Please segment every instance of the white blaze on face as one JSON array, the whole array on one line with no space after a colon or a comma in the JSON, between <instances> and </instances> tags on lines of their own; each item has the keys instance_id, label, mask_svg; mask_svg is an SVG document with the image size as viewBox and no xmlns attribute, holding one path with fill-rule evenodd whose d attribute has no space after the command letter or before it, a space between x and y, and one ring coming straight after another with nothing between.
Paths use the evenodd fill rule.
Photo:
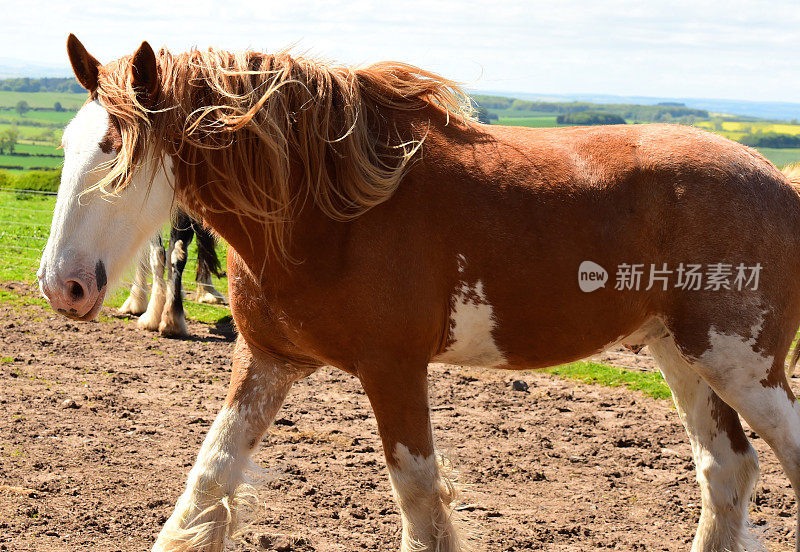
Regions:
<instances>
[{"instance_id":1,"label":"white blaze on face","mask_svg":"<svg viewBox=\"0 0 800 552\"><path fill-rule=\"evenodd\" d=\"M100 181L109 171L107 164L115 158L115 152L105 153L99 147L109 129L110 117L105 108L96 100L85 105L65 129L62 141L64 148L64 166L48 242L42 256L39 273L41 279L53 283L70 271L92 269L100 259L104 264L109 283L115 281L148 239L169 216L174 193L164 169L159 167L150 186L150 175L156 164L138 170L128 187L117 196L106 197L99 191L84 192Z\"/></svg>"},{"instance_id":2,"label":"white blaze on face","mask_svg":"<svg viewBox=\"0 0 800 552\"><path fill-rule=\"evenodd\" d=\"M505 357L494 342L493 331L497 323L491 306L484 293L482 281L478 280L474 285L462 281L459 287L451 298L450 324L447 349L432 359L435 362L464 365L489 367L502 365L506 363ZM459 273L464 273L466 261L463 255L458 255Z\"/></svg>"}]
</instances>

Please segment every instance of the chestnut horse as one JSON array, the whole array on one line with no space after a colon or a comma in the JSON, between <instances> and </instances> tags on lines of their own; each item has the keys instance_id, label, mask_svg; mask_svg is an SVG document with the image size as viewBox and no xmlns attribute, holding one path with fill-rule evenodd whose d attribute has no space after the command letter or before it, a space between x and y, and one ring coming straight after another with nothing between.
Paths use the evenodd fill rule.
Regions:
<instances>
[{"instance_id":1,"label":"chestnut horse","mask_svg":"<svg viewBox=\"0 0 800 552\"><path fill-rule=\"evenodd\" d=\"M57 311L77 320L94 319L108 286L169 215L173 202L195 214L231 244L228 262L230 305L238 331L230 390L189 474L186 488L155 543L155 551L218 551L233 530L247 490L244 477L252 454L294 382L328 364L358 377L373 407L402 521L401 551L456 551L470 546L455 522L451 488L436 461L425 377L430 361L515 369L544 367L583 358L616 344L649 345L670 387L692 445L702 497L702 511L693 551L738 551L758 547L746 529L748 502L758 475L758 459L740 423L739 414L773 448L795 490L800 489L800 408L787 383L783 364L800 319L800 197L788 179L754 150L697 128L663 125L538 129L480 125L466 118L455 83L406 64L383 63L363 68L339 67L286 54L232 53L216 50L155 54L146 42L131 56L102 66L72 35L67 48L76 76L92 95L64 133L65 164L50 235L38 275L43 293ZM707 282L685 285L692 266L706 267ZM640 287L626 278L639 267L651 269ZM746 279L721 277L739 267L750 269ZM654 268L661 278L670 269L677 280L652 280Z\"/></svg>"}]
</instances>

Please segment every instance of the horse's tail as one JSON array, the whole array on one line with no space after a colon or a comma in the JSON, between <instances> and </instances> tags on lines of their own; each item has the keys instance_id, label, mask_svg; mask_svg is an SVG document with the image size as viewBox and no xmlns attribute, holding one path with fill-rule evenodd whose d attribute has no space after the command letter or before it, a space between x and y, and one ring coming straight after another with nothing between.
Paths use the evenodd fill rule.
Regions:
<instances>
[{"instance_id":1,"label":"horse's tail","mask_svg":"<svg viewBox=\"0 0 800 552\"><path fill-rule=\"evenodd\" d=\"M208 275L213 274L220 278L225 277L225 272L222 270L220 261L216 251L216 240L209 230L204 227L201 222L193 221L193 223L198 242L198 268L197 273L198 279L203 275Z\"/></svg>"},{"instance_id":2,"label":"horse's tail","mask_svg":"<svg viewBox=\"0 0 800 552\"><path fill-rule=\"evenodd\" d=\"M795 163L785 166L781 171L782 173L800 195L800 163ZM800 341L794 347L791 354L787 375L791 376L794 373L796 366L800 360Z\"/></svg>"}]
</instances>

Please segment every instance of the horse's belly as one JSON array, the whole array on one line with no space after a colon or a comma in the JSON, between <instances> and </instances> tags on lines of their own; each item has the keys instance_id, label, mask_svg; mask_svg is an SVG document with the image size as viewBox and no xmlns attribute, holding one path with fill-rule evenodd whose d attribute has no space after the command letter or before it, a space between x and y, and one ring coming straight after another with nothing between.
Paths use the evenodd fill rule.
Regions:
<instances>
[{"instance_id":1,"label":"horse's belly","mask_svg":"<svg viewBox=\"0 0 800 552\"><path fill-rule=\"evenodd\" d=\"M587 314L562 312L563 317L553 324L543 326L534 309L508 308L508 305L494 304L487 298L482 281L478 279L473 285L462 281L451 297L447 336L443 350L432 358L432 362L471 366L511 368L539 368L578 360L601 352L618 344L641 346L666 335L666 330L658 318L638 315L608 316L598 321Z\"/></svg>"}]
</instances>

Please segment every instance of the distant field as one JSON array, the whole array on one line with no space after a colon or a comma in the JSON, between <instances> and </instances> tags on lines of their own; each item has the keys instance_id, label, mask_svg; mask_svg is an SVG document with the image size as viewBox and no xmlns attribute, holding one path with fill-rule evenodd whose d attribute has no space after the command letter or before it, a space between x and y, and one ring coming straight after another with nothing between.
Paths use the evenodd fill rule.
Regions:
<instances>
[{"instance_id":1,"label":"distant field","mask_svg":"<svg viewBox=\"0 0 800 552\"><path fill-rule=\"evenodd\" d=\"M796 135L800 133L800 124L780 123L774 123L766 121L759 121L755 122L745 121L725 121L721 123L721 130L717 128L720 124L713 121L701 121L694 124L695 126L709 130L732 139L737 140L747 134L762 132L771 132Z\"/></svg>"},{"instance_id":2,"label":"distant field","mask_svg":"<svg viewBox=\"0 0 800 552\"><path fill-rule=\"evenodd\" d=\"M501 119L506 118L523 119L544 117L555 118L557 114L552 112L544 111L524 111L509 109L489 109L490 112L498 115Z\"/></svg>"},{"instance_id":3,"label":"distant field","mask_svg":"<svg viewBox=\"0 0 800 552\"><path fill-rule=\"evenodd\" d=\"M755 123L726 121L723 128L731 130L715 131L713 127L713 122L699 122L695 126L709 130L733 139L746 133L745 131L738 132L733 129L752 127L753 129L759 128L764 132L768 131L800 134L800 125L766 123ZM497 121L493 121L494 124L531 127L550 127L565 126L556 124L556 116L516 117L501 117ZM758 148L760 152L774 164L779 167L794 163L800 162L800 148L791 149L765 148Z\"/></svg>"},{"instance_id":4,"label":"distant field","mask_svg":"<svg viewBox=\"0 0 800 552\"><path fill-rule=\"evenodd\" d=\"M15 152L20 153L25 153L37 155L51 155L61 157L63 157L63 150L57 149L55 145L50 145L26 143L16 143Z\"/></svg>"},{"instance_id":5,"label":"distant field","mask_svg":"<svg viewBox=\"0 0 800 552\"><path fill-rule=\"evenodd\" d=\"M22 115L11 109L4 109L0 111L0 119L13 122L25 122L23 121L40 122L46 124L64 126L77 114L73 111L29 111Z\"/></svg>"},{"instance_id":6,"label":"distant field","mask_svg":"<svg viewBox=\"0 0 800 552\"><path fill-rule=\"evenodd\" d=\"M15 128L19 133L19 138L25 140L35 140L41 136L43 132L51 129L47 127L39 127L16 125L5 123L0 123L0 132L8 129ZM52 129L54 132L57 138L60 138L62 130L56 127Z\"/></svg>"},{"instance_id":7,"label":"distant field","mask_svg":"<svg viewBox=\"0 0 800 552\"><path fill-rule=\"evenodd\" d=\"M52 108L56 101L60 102L63 108L69 110L77 110L84 103L87 98L87 94L83 93L78 94L72 93L40 92L33 93L29 92L22 92L0 91L0 106L9 107L14 107L19 101L24 100L32 107L48 108Z\"/></svg>"},{"instance_id":8,"label":"distant field","mask_svg":"<svg viewBox=\"0 0 800 552\"><path fill-rule=\"evenodd\" d=\"M0 167L7 166L21 167L25 169L41 167L48 168L57 168L61 166L63 162L63 158L57 157L29 156L7 155L0 155Z\"/></svg>"},{"instance_id":9,"label":"distant field","mask_svg":"<svg viewBox=\"0 0 800 552\"><path fill-rule=\"evenodd\" d=\"M774 164L779 167L782 167L789 164L800 162L800 148L785 148L780 149L774 148L758 148L758 151L770 160Z\"/></svg>"},{"instance_id":10,"label":"distant field","mask_svg":"<svg viewBox=\"0 0 800 552\"><path fill-rule=\"evenodd\" d=\"M501 116L498 121L492 123L494 124L514 126L537 127L554 127L559 126L556 122L556 117L551 115L549 116L521 117L505 117Z\"/></svg>"}]
</instances>

